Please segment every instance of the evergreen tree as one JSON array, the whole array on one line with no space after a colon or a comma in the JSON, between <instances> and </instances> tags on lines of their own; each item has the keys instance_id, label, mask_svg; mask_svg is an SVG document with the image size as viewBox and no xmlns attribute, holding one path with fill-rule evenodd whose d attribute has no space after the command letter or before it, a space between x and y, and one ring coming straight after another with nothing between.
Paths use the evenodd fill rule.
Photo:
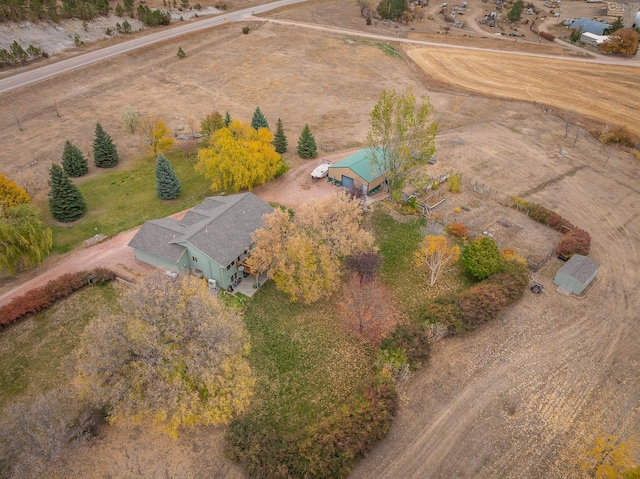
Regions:
<instances>
[{"instance_id":1,"label":"evergreen tree","mask_svg":"<svg viewBox=\"0 0 640 479\"><path fill-rule=\"evenodd\" d=\"M165 200L175 199L180 194L181 186L180 182L176 175L172 166L168 160L164 155L160 154L158 156L155 170L157 183L157 188L158 199Z\"/></svg>"},{"instance_id":2,"label":"evergreen tree","mask_svg":"<svg viewBox=\"0 0 640 479\"><path fill-rule=\"evenodd\" d=\"M302 132L298 141L298 145L297 150L299 156L304 159L308 159L317 157L317 148L315 139L312 134L307 123Z\"/></svg>"},{"instance_id":3,"label":"evergreen tree","mask_svg":"<svg viewBox=\"0 0 640 479\"><path fill-rule=\"evenodd\" d=\"M88 164L87 160L79 149L69 141L67 139L62 156L62 166L66 174L71 177L80 177L88 173Z\"/></svg>"},{"instance_id":4,"label":"evergreen tree","mask_svg":"<svg viewBox=\"0 0 640 479\"><path fill-rule=\"evenodd\" d=\"M49 184L50 188L49 195L49 205L52 216L57 220L63 222L71 222L83 216L86 211L86 205L80 192L70 179L61 166L53 164L50 170L50 177Z\"/></svg>"},{"instance_id":5,"label":"evergreen tree","mask_svg":"<svg viewBox=\"0 0 640 479\"><path fill-rule=\"evenodd\" d=\"M229 126L232 121L231 117L228 111L227 111L225 115L224 120L225 127L229 127Z\"/></svg>"},{"instance_id":6,"label":"evergreen tree","mask_svg":"<svg viewBox=\"0 0 640 479\"><path fill-rule=\"evenodd\" d=\"M260 128L265 128L269 129L268 123L265 117L258 106L254 112L253 117L251 122L251 126L256 130Z\"/></svg>"},{"instance_id":7,"label":"evergreen tree","mask_svg":"<svg viewBox=\"0 0 640 479\"><path fill-rule=\"evenodd\" d=\"M286 151L288 145L288 141L286 136L284 132L283 126L280 118L278 118L276 132L274 136L273 144L277 153L282 154Z\"/></svg>"},{"instance_id":8,"label":"evergreen tree","mask_svg":"<svg viewBox=\"0 0 640 479\"><path fill-rule=\"evenodd\" d=\"M94 155L94 162L97 167L104 168L111 168L117 165L119 158L116 148L109 134L108 135L98 122L95 129L95 137L93 145Z\"/></svg>"}]
</instances>

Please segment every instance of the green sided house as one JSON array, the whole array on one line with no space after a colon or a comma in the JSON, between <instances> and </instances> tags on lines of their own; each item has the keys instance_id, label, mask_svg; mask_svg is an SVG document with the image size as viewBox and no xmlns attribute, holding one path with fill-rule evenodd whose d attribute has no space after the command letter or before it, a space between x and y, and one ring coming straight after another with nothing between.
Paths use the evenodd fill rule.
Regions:
<instances>
[{"instance_id":1,"label":"green sided house","mask_svg":"<svg viewBox=\"0 0 640 479\"><path fill-rule=\"evenodd\" d=\"M372 194L378 191L382 186L386 178L385 174L371 165L369 160L368 149L363 149L328 167L328 180L349 189L354 187L361 188L368 194Z\"/></svg>"},{"instance_id":2,"label":"green sided house","mask_svg":"<svg viewBox=\"0 0 640 479\"><path fill-rule=\"evenodd\" d=\"M146 222L127 245L134 249L136 258L141 261L180 274L188 271L211 280L215 280L215 286L227 289L243 270L238 269L249 255L252 244L252 233L263 226L263 216L274 211L271 206L250 192L237 195L210 197L187 212L181 220L166 218Z\"/></svg>"}]
</instances>

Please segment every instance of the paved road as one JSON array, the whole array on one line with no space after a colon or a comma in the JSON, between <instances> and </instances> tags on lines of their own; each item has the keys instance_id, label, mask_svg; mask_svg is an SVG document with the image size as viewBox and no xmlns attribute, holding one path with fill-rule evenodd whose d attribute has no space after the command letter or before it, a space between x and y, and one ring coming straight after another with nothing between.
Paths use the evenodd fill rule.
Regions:
<instances>
[{"instance_id":1,"label":"paved road","mask_svg":"<svg viewBox=\"0 0 640 479\"><path fill-rule=\"evenodd\" d=\"M84 54L19 74L0 80L0 94L35 83L62 73L68 72L130 51L190 33L203 30L229 22L242 20L254 14L260 14L284 6L302 2L307 0L280 0L274 2L228 13L224 13L218 16L184 24L122 43Z\"/></svg>"}]
</instances>

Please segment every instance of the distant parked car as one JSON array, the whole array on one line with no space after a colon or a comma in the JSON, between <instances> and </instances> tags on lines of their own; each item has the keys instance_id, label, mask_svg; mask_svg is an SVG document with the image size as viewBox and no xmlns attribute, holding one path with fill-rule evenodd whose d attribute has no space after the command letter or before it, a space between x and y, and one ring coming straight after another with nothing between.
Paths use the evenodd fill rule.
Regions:
<instances>
[{"instance_id":1,"label":"distant parked car","mask_svg":"<svg viewBox=\"0 0 640 479\"><path fill-rule=\"evenodd\" d=\"M428 164L432 164L432 165L436 163L437 161L438 160L434 157L432 157L428 160Z\"/></svg>"}]
</instances>

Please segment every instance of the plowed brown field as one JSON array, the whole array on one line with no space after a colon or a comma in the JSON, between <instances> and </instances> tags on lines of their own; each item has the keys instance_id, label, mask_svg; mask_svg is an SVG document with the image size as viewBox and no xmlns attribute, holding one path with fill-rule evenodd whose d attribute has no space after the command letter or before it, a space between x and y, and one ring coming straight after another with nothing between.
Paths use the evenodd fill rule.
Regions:
<instances>
[{"instance_id":1,"label":"plowed brown field","mask_svg":"<svg viewBox=\"0 0 640 479\"><path fill-rule=\"evenodd\" d=\"M570 110L597 121L625 126L636 135L640 135L640 96L636 93L640 80L640 68L609 65L602 65L546 58L524 57L491 52L465 51L428 47L416 47L408 49L408 55L431 77L443 83L460 87L475 94L540 103L562 110Z\"/></svg>"}]
</instances>

